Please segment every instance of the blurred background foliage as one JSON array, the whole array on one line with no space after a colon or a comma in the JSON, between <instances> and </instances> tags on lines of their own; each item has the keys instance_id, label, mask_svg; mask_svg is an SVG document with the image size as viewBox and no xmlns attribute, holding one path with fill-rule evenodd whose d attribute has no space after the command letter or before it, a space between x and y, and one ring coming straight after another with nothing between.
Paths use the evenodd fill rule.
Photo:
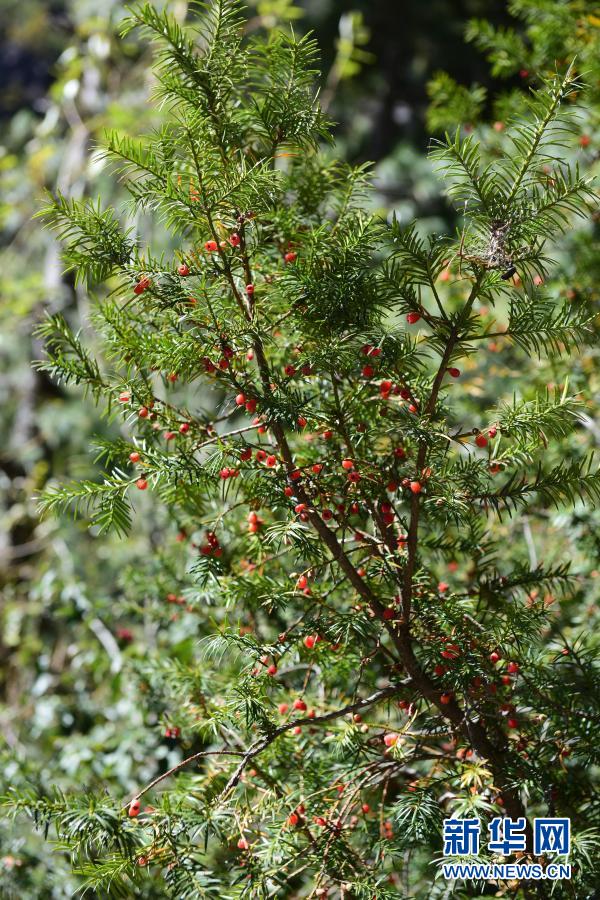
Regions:
<instances>
[{"instance_id":1,"label":"blurred background foliage","mask_svg":"<svg viewBox=\"0 0 600 900\"><path fill-rule=\"evenodd\" d=\"M177 545L163 510L146 507L128 541L106 536L99 540L80 522L37 520L35 496L49 479L100 477L101 470L90 449L93 436L116 430L78 391L56 386L30 364L43 353L32 332L45 313L61 311L93 341L86 318L89 297L63 273L56 243L33 218L45 189L59 188L67 197L102 196L103 204L120 204L120 189L94 150L108 126L135 134L160 123L161 110L148 102L150 88L149 51L132 37L117 36L126 5L116 0L0 0L0 361L0 589L0 793L11 785L86 789L108 784L118 796L176 762L181 749L163 736L168 720L168 697L143 709L139 699L143 685L130 679L150 654L184 662L194 650L184 617L169 606L159 627L156 611L169 591L179 593ZM502 146L504 121L525 104L528 86L574 58L588 86L576 158L590 174L597 170L600 141L600 8L586 0L456 0L399 3L377 0L248 0L248 30L287 28L315 31L322 50L322 101L337 124L335 154L353 162L374 161L375 202L385 216L395 210L404 221L417 217L424 229L442 231L457 227L426 154L430 135L460 125L481 135L493 156ZM600 526L598 512L577 510L525 521L521 552L547 561L570 557L581 576L578 589L558 606L553 627L575 637L594 623ZM25 823L0 823L0 895L4 897L70 897L78 885L69 863ZM557 252L560 265L547 289L556 297L596 306L599 280L598 223L585 222L572 229ZM569 377L571 391L585 390L587 404L581 428L561 452L579 452L600 442L597 349L569 361L566 369L539 366L539 381L551 387ZM472 376L473 391L503 397L503 380L519 366L519 354L496 345L497 363ZM184 0L170 0L167 7L183 21L196 14Z\"/></svg>"}]
</instances>

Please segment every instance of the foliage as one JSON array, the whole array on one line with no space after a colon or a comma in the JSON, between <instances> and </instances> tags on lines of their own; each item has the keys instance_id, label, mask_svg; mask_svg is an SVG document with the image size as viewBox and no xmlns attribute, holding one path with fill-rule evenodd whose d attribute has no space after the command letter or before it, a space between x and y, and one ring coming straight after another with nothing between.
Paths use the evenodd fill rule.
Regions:
<instances>
[{"instance_id":1,"label":"foliage","mask_svg":"<svg viewBox=\"0 0 600 900\"><path fill-rule=\"evenodd\" d=\"M432 877L401 854L409 847L438 852L440 819L470 795L482 815L569 811L577 833L593 827L593 768L598 739L593 636L570 639L554 630L551 602L533 588L578 592L577 575L563 565L524 558L518 509L543 518L551 508L600 495L600 472L577 441L583 399L564 390L536 393L531 387L532 350L550 367L585 344L591 332L589 311L561 308L541 284L552 266L550 242L596 202L587 178L561 158L577 127L569 109L579 85L571 70L550 77L506 131L504 149L492 166L485 145L458 132L435 146L432 156L465 222L456 237L431 235L369 213L369 171L333 163L319 147L329 128L317 101L314 40L280 32L243 38L238 3L214 0L192 31L148 5L134 7L123 33L139 28L157 47L157 93L170 115L147 141L108 133L105 153L130 194L128 217L149 223L134 234L123 215L95 203L56 196L42 214L62 238L66 264L95 297L93 304L94 347L56 316L41 328L47 347L41 370L66 383L83 384L122 426L120 438L99 440L106 476L48 488L41 507L90 514L93 526L123 534L146 515L161 523L153 551L124 573L121 606L162 637L150 654L140 637L126 669L137 685L144 717L161 725L175 761L158 772L141 771L133 793L104 792L102 776L84 793L17 788L5 802L52 832L91 892L130 896L157 889L168 896L253 896L333 887L360 896L394 896L383 880L399 871L428 893ZM519 370L499 398L476 393L478 367L500 339ZM593 863L577 872L575 886L584 896L594 882ZM172 237L155 251L151 221L162 224ZM130 817L128 805L149 794L153 805ZM554 457L559 443L571 449L569 461ZM143 516L131 518L139 497Z\"/></svg>"}]
</instances>

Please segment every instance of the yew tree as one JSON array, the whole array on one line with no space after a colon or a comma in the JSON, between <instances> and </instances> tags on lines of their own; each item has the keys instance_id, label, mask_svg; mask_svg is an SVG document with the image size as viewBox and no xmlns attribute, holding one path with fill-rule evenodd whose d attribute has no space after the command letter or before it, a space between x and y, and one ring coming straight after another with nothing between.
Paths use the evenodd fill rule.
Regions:
<instances>
[{"instance_id":1,"label":"yew tree","mask_svg":"<svg viewBox=\"0 0 600 900\"><path fill-rule=\"evenodd\" d=\"M246 35L236 0L212 0L193 31L148 4L134 8L124 30L140 28L156 46L155 100L168 110L168 124L143 140L108 133L104 155L132 198L127 210L53 196L42 214L61 238L67 267L92 298L91 336L77 335L60 315L44 322L45 369L109 411L116 436L90 449L105 461L105 479L54 486L41 499L42 509L85 515L98 535L112 528L124 537L158 506L166 511L144 570L131 577L124 607L164 635L155 648L131 654L131 689L172 745L175 762L127 797L100 783L79 794L14 796L72 855L90 890L132 896L395 896L442 896L432 863L441 853L441 822L447 816L570 815L574 823L577 896L589 895L593 863L576 864L594 817L591 761L600 738L590 650L547 626L556 612L547 598L574 590L568 559L532 565L522 551L520 516L600 498L600 474L591 459L569 446L585 401L562 380L546 392L532 392L534 369L580 352L592 317L584 304L558 301L544 291L554 245L572 220L595 203L591 185L562 158L573 137L581 88L570 71L559 72L529 98L526 113L507 125L505 153L491 158L467 128L447 136L430 150L460 224L455 235L428 234L417 224L380 216L371 199L369 168L339 163L318 98L315 43L277 29L269 37ZM513 377L500 398L480 388L498 341L513 354ZM194 639L194 656L182 662L168 641L174 621ZM511 895L529 895L524 883Z\"/></svg>"}]
</instances>

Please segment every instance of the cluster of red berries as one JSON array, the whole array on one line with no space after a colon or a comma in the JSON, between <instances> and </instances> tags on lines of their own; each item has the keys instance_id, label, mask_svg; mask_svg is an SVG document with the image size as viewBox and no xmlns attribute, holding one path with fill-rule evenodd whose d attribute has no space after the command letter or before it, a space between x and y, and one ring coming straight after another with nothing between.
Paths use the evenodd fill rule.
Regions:
<instances>
[{"instance_id":1,"label":"cluster of red berries","mask_svg":"<svg viewBox=\"0 0 600 900\"><path fill-rule=\"evenodd\" d=\"M260 664L266 668L266 672L270 677L274 677L277 673L278 669L276 664L268 655L263 655L260 659ZM252 671L251 675L255 676L259 674L261 670L259 666L255 666Z\"/></svg>"},{"instance_id":2,"label":"cluster of red berries","mask_svg":"<svg viewBox=\"0 0 600 900\"><path fill-rule=\"evenodd\" d=\"M223 552L222 548L218 539L214 532L208 532L206 536L206 543L199 548L202 555L206 556L221 557Z\"/></svg>"},{"instance_id":3,"label":"cluster of red berries","mask_svg":"<svg viewBox=\"0 0 600 900\"><path fill-rule=\"evenodd\" d=\"M140 295L146 290L150 287L151 283L150 279L146 276L139 276L138 280L133 289L134 295Z\"/></svg>"},{"instance_id":4,"label":"cluster of red berries","mask_svg":"<svg viewBox=\"0 0 600 900\"><path fill-rule=\"evenodd\" d=\"M316 712L314 709L308 710L308 706L302 698L298 698L292 702L292 710L299 712L307 712L307 718L312 719L316 718ZM290 704L283 702L278 705L278 713L283 716L287 714L290 709ZM297 731L294 729L294 733L300 733L301 729Z\"/></svg>"},{"instance_id":5,"label":"cluster of red berries","mask_svg":"<svg viewBox=\"0 0 600 900\"><path fill-rule=\"evenodd\" d=\"M264 524L264 522L258 515L255 511L251 511L248 515L248 533L257 533Z\"/></svg>"},{"instance_id":6,"label":"cluster of red berries","mask_svg":"<svg viewBox=\"0 0 600 900\"><path fill-rule=\"evenodd\" d=\"M261 448L259 448L255 454L255 458L259 463L263 463L269 468L274 468L277 464L278 460L275 454L270 454Z\"/></svg>"},{"instance_id":7,"label":"cluster of red berries","mask_svg":"<svg viewBox=\"0 0 600 900\"><path fill-rule=\"evenodd\" d=\"M404 400L409 400L411 397L411 393L407 388L403 388L397 385L392 381L388 379L383 379L379 385L379 392L382 400L388 400L392 396L399 396Z\"/></svg>"},{"instance_id":8,"label":"cluster of red berries","mask_svg":"<svg viewBox=\"0 0 600 900\"><path fill-rule=\"evenodd\" d=\"M212 374L218 370L225 371L230 368L230 361L235 355L235 351L229 344L225 338L222 337L219 348L221 355L216 363L212 361L209 357L203 357L202 361L206 374Z\"/></svg>"},{"instance_id":9,"label":"cluster of red berries","mask_svg":"<svg viewBox=\"0 0 600 900\"><path fill-rule=\"evenodd\" d=\"M181 732L180 728L176 726L166 727L164 734L164 737L170 740L176 740L180 738Z\"/></svg>"},{"instance_id":10,"label":"cluster of red berries","mask_svg":"<svg viewBox=\"0 0 600 900\"><path fill-rule=\"evenodd\" d=\"M256 411L257 405L257 401L253 398L248 398L245 394L241 393L236 396L235 400L236 406L244 406L247 412L252 414Z\"/></svg>"},{"instance_id":11,"label":"cluster of red berries","mask_svg":"<svg viewBox=\"0 0 600 900\"><path fill-rule=\"evenodd\" d=\"M223 467L220 471L219 475L222 480L226 480L230 478L238 477L240 473L238 469L233 468L229 467Z\"/></svg>"}]
</instances>

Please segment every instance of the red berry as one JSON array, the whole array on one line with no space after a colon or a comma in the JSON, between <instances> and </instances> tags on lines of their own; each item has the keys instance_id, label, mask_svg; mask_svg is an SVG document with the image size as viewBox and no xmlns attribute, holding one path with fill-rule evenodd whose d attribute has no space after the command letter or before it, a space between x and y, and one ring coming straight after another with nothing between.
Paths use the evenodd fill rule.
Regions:
<instances>
[{"instance_id":1,"label":"red berry","mask_svg":"<svg viewBox=\"0 0 600 900\"><path fill-rule=\"evenodd\" d=\"M257 403L258 402L254 399L250 399L246 401L245 406L247 412L252 414L256 411Z\"/></svg>"},{"instance_id":2,"label":"red berry","mask_svg":"<svg viewBox=\"0 0 600 900\"><path fill-rule=\"evenodd\" d=\"M147 407L142 407L138 412L138 417L141 418L147 418L149 415L149 411Z\"/></svg>"},{"instance_id":3,"label":"red berry","mask_svg":"<svg viewBox=\"0 0 600 900\"><path fill-rule=\"evenodd\" d=\"M294 701L293 705L294 709L298 710L299 711L306 711L307 709L307 705L304 700L303 700L299 698Z\"/></svg>"},{"instance_id":4,"label":"red berry","mask_svg":"<svg viewBox=\"0 0 600 900\"><path fill-rule=\"evenodd\" d=\"M358 483L361 479L361 474L355 471L353 471L348 473L347 478L351 483Z\"/></svg>"},{"instance_id":5,"label":"red berry","mask_svg":"<svg viewBox=\"0 0 600 900\"><path fill-rule=\"evenodd\" d=\"M440 695L440 702L445 705L449 704L451 702L452 698L452 694L448 692L447 692Z\"/></svg>"},{"instance_id":6,"label":"red berry","mask_svg":"<svg viewBox=\"0 0 600 900\"><path fill-rule=\"evenodd\" d=\"M508 718L507 723L509 728L514 729L518 728L518 720L514 718Z\"/></svg>"},{"instance_id":7,"label":"red berry","mask_svg":"<svg viewBox=\"0 0 600 900\"><path fill-rule=\"evenodd\" d=\"M362 375L367 378L369 378L373 376L374 372L374 368L370 365L365 365L362 369Z\"/></svg>"},{"instance_id":8,"label":"red berry","mask_svg":"<svg viewBox=\"0 0 600 900\"><path fill-rule=\"evenodd\" d=\"M240 455L240 459L243 461L247 461L251 459L252 457L252 450L250 447L246 447L241 451Z\"/></svg>"},{"instance_id":9,"label":"red berry","mask_svg":"<svg viewBox=\"0 0 600 900\"><path fill-rule=\"evenodd\" d=\"M288 712L289 708L288 704L284 702L284 703L279 704L278 709L278 711L280 715L284 715Z\"/></svg>"},{"instance_id":10,"label":"red berry","mask_svg":"<svg viewBox=\"0 0 600 900\"><path fill-rule=\"evenodd\" d=\"M183 422L179 427L179 432L182 434L186 434L189 432L190 428L190 424L186 422Z\"/></svg>"},{"instance_id":11,"label":"red berry","mask_svg":"<svg viewBox=\"0 0 600 900\"><path fill-rule=\"evenodd\" d=\"M148 486L148 482L145 478L141 477L136 482L136 487L140 490L146 490Z\"/></svg>"},{"instance_id":12,"label":"red berry","mask_svg":"<svg viewBox=\"0 0 600 900\"><path fill-rule=\"evenodd\" d=\"M475 439L475 443L478 447L483 448L487 447L488 441L485 435L482 434L478 434Z\"/></svg>"},{"instance_id":13,"label":"red berry","mask_svg":"<svg viewBox=\"0 0 600 900\"><path fill-rule=\"evenodd\" d=\"M403 447L398 447L394 449L394 456L397 458L403 458L406 456L406 452Z\"/></svg>"},{"instance_id":14,"label":"red berry","mask_svg":"<svg viewBox=\"0 0 600 900\"><path fill-rule=\"evenodd\" d=\"M289 476L292 481L297 481L301 479L302 475L300 471L296 469L296 470L292 471Z\"/></svg>"},{"instance_id":15,"label":"red berry","mask_svg":"<svg viewBox=\"0 0 600 900\"><path fill-rule=\"evenodd\" d=\"M140 456L139 452L135 451L134 451L129 454L129 459L132 463L136 463L140 460Z\"/></svg>"},{"instance_id":16,"label":"red berry","mask_svg":"<svg viewBox=\"0 0 600 900\"><path fill-rule=\"evenodd\" d=\"M489 656L489 660L494 664L498 662L501 659L500 654L495 651L493 651Z\"/></svg>"},{"instance_id":17,"label":"red berry","mask_svg":"<svg viewBox=\"0 0 600 900\"><path fill-rule=\"evenodd\" d=\"M512 662L509 662L507 668L507 672L511 674L515 674L519 672L519 667L518 663L514 662L510 661Z\"/></svg>"},{"instance_id":18,"label":"red berry","mask_svg":"<svg viewBox=\"0 0 600 900\"><path fill-rule=\"evenodd\" d=\"M307 649L313 649L317 641L317 637L314 635L309 635L304 638L303 643Z\"/></svg>"},{"instance_id":19,"label":"red berry","mask_svg":"<svg viewBox=\"0 0 600 900\"><path fill-rule=\"evenodd\" d=\"M367 813L370 811L370 807L369 804L365 803L363 803L361 807L362 812L366 814Z\"/></svg>"},{"instance_id":20,"label":"red berry","mask_svg":"<svg viewBox=\"0 0 600 900\"><path fill-rule=\"evenodd\" d=\"M306 575L300 575L297 580L296 585L296 587L302 590L307 587L308 583L308 580Z\"/></svg>"},{"instance_id":21,"label":"red berry","mask_svg":"<svg viewBox=\"0 0 600 900\"><path fill-rule=\"evenodd\" d=\"M409 485L410 489L410 491L414 494L419 494L422 490L422 486L420 482L418 481L411 481Z\"/></svg>"},{"instance_id":22,"label":"red berry","mask_svg":"<svg viewBox=\"0 0 600 900\"><path fill-rule=\"evenodd\" d=\"M246 399L245 394L241 393L236 396L235 401L236 405L240 406L245 405L246 401Z\"/></svg>"},{"instance_id":23,"label":"red berry","mask_svg":"<svg viewBox=\"0 0 600 900\"><path fill-rule=\"evenodd\" d=\"M247 850L249 849L249 845L247 840L243 837L242 837L238 840L237 845L238 849L243 850Z\"/></svg>"},{"instance_id":24,"label":"red berry","mask_svg":"<svg viewBox=\"0 0 600 900\"><path fill-rule=\"evenodd\" d=\"M286 263L290 263L295 261L297 258L297 253L293 251L289 251L284 255L284 259Z\"/></svg>"},{"instance_id":25,"label":"red berry","mask_svg":"<svg viewBox=\"0 0 600 900\"><path fill-rule=\"evenodd\" d=\"M174 432L170 431L166 431L165 433L164 431L164 437L166 441L170 441L174 439L176 436Z\"/></svg>"},{"instance_id":26,"label":"red berry","mask_svg":"<svg viewBox=\"0 0 600 900\"><path fill-rule=\"evenodd\" d=\"M419 321L421 317L419 313L413 312L409 312L411 313L408 313L406 318L408 323L410 324L414 324Z\"/></svg>"},{"instance_id":27,"label":"red berry","mask_svg":"<svg viewBox=\"0 0 600 900\"><path fill-rule=\"evenodd\" d=\"M300 415L297 419L297 423L300 428L302 428L306 427L307 423L307 419Z\"/></svg>"},{"instance_id":28,"label":"red berry","mask_svg":"<svg viewBox=\"0 0 600 900\"><path fill-rule=\"evenodd\" d=\"M218 248L217 242L213 240L210 240L206 242L204 246L206 251L211 252L215 252L219 249Z\"/></svg>"},{"instance_id":29,"label":"red berry","mask_svg":"<svg viewBox=\"0 0 600 900\"><path fill-rule=\"evenodd\" d=\"M438 583L438 590L440 593L444 593L448 590L449 586L448 584L442 581Z\"/></svg>"},{"instance_id":30,"label":"red berry","mask_svg":"<svg viewBox=\"0 0 600 900\"><path fill-rule=\"evenodd\" d=\"M277 674L277 666L273 664L271 664L267 669L267 673L269 676L273 676Z\"/></svg>"},{"instance_id":31,"label":"red berry","mask_svg":"<svg viewBox=\"0 0 600 900\"><path fill-rule=\"evenodd\" d=\"M251 296L254 294L255 288L253 284L250 284L246 285L246 291L249 296Z\"/></svg>"},{"instance_id":32,"label":"red berry","mask_svg":"<svg viewBox=\"0 0 600 900\"><path fill-rule=\"evenodd\" d=\"M127 403L129 402L131 398L129 392L122 392L119 396L119 402L123 403Z\"/></svg>"},{"instance_id":33,"label":"red berry","mask_svg":"<svg viewBox=\"0 0 600 900\"><path fill-rule=\"evenodd\" d=\"M333 514L331 510L326 508L322 512L322 517L325 521L329 521L333 516Z\"/></svg>"},{"instance_id":34,"label":"red berry","mask_svg":"<svg viewBox=\"0 0 600 900\"><path fill-rule=\"evenodd\" d=\"M178 268L178 274L183 277L189 276L190 272L190 271L189 267L185 264L181 264Z\"/></svg>"},{"instance_id":35,"label":"red berry","mask_svg":"<svg viewBox=\"0 0 600 900\"><path fill-rule=\"evenodd\" d=\"M229 241L232 247L236 247L240 245L241 241L240 235L238 233L234 233L229 236Z\"/></svg>"},{"instance_id":36,"label":"red berry","mask_svg":"<svg viewBox=\"0 0 600 900\"><path fill-rule=\"evenodd\" d=\"M345 458L344 460L343 458L341 465L343 469L347 470L351 470L354 468L354 464L353 460L349 458Z\"/></svg>"},{"instance_id":37,"label":"red berry","mask_svg":"<svg viewBox=\"0 0 600 900\"><path fill-rule=\"evenodd\" d=\"M315 474L320 474L323 468L323 466L324 465L316 463L318 464L313 464L312 468L311 466L311 471Z\"/></svg>"},{"instance_id":38,"label":"red berry","mask_svg":"<svg viewBox=\"0 0 600 900\"><path fill-rule=\"evenodd\" d=\"M266 459L266 464L268 467L272 467L276 466L277 462L277 457L274 455L268 455Z\"/></svg>"},{"instance_id":39,"label":"red berry","mask_svg":"<svg viewBox=\"0 0 600 900\"><path fill-rule=\"evenodd\" d=\"M383 741L386 747L393 747L397 742L399 738L399 735L395 733L388 733L383 736Z\"/></svg>"},{"instance_id":40,"label":"red berry","mask_svg":"<svg viewBox=\"0 0 600 900\"><path fill-rule=\"evenodd\" d=\"M460 377L460 373L461 374L459 369L454 367L451 367L447 369L448 373L451 377L456 378Z\"/></svg>"},{"instance_id":41,"label":"red berry","mask_svg":"<svg viewBox=\"0 0 600 900\"><path fill-rule=\"evenodd\" d=\"M586 134L582 134L579 140L579 143L581 147L585 148L589 146L591 142L591 137Z\"/></svg>"},{"instance_id":42,"label":"red berry","mask_svg":"<svg viewBox=\"0 0 600 900\"><path fill-rule=\"evenodd\" d=\"M291 377L296 374L296 367L291 364L289 364L284 367L284 372L286 376Z\"/></svg>"},{"instance_id":43,"label":"red berry","mask_svg":"<svg viewBox=\"0 0 600 900\"><path fill-rule=\"evenodd\" d=\"M133 799L129 806L128 813L129 817L137 817L139 814L141 808L140 803L138 799Z\"/></svg>"}]
</instances>

